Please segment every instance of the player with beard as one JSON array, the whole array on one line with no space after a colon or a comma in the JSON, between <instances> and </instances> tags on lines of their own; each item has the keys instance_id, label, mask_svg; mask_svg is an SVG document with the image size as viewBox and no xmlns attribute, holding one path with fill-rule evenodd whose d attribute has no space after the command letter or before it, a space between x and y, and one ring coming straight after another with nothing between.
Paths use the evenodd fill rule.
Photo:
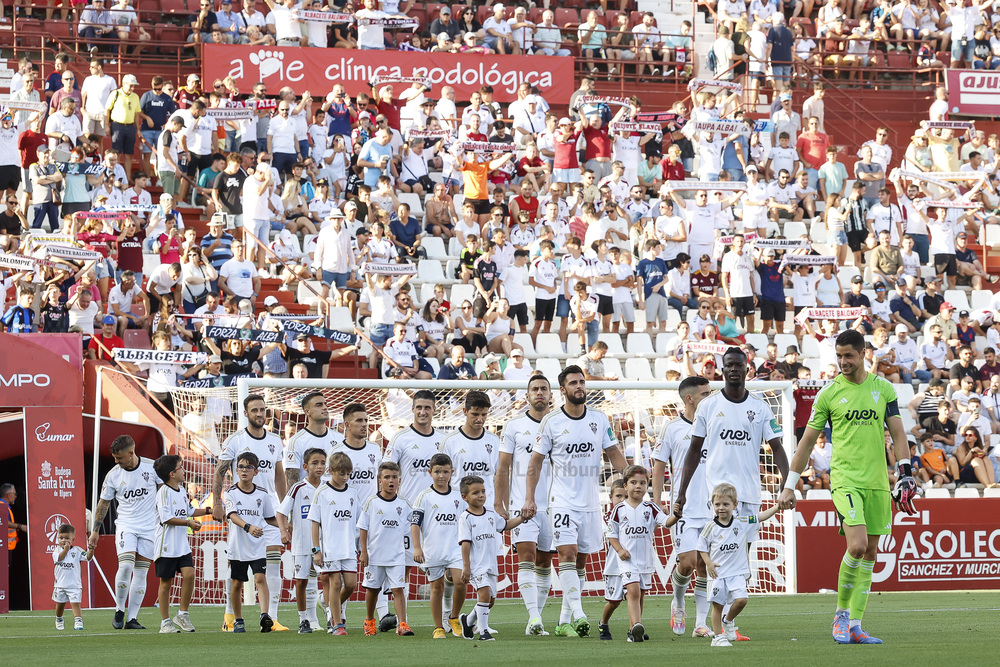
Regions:
<instances>
[{"instance_id":1,"label":"player with beard","mask_svg":"<svg viewBox=\"0 0 1000 667\"><path fill-rule=\"evenodd\" d=\"M683 509L683 517L672 527L672 542L677 561L672 577L673 597L671 604L671 630L678 635L683 635L686 629L685 597L692 575L697 570L697 581L695 585L696 621L692 637L712 637L706 621L709 609L707 590L707 575L705 563L700 557L697 546L698 536L706 523L712 520L709 497L704 482L704 467L699 466L690 487L690 496ZM672 482L678 480L690 447L693 423L698 405L710 395L709 380L693 375L681 381L678 390L683 406L680 416L666 423L661 432L658 445L652 456L653 499L657 504L661 503L666 465L670 464ZM671 483L671 496L676 499L678 488Z\"/></svg>"},{"instance_id":2,"label":"player with beard","mask_svg":"<svg viewBox=\"0 0 1000 667\"><path fill-rule=\"evenodd\" d=\"M284 476L288 490L299 481L304 463L303 454L310 449L319 448L328 456L337 445L343 440L343 436L336 430L328 427L329 413L323 392L314 391L305 395L299 403L306 417L306 425L291 436L285 446L283 460ZM321 481L328 481L330 477L329 472L325 470Z\"/></svg>"},{"instance_id":3,"label":"player with beard","mask_svg":"<svg viewBox=\"0 0 1000 667\"><path fill-rule=\"evenodd\" d=\"M213 518L222 523L225 519L225 506L222 500L223 483L228 470L237 481L236 460L241 453L250 452L256 455L259 461L254 484L265 489L270 496L274 507L278 507L286 492L286 480L283 469L281 438L263 428L267 418L267 408L263 396L251 394L244 401L244 413L248 422L247 427L232 434L223 444L213 481ZM278 605L282 593L281 555L283 550L280 529L269 524L263 527L263 538L266 544L266 574L268 590L271 597L269 608L273 622L272 631L288 631L287 627L278 622ZM229 593L231 581L226 579L226 606L223 630L232 631L235 618Z\"/></svg>"},{"instance_id":4,"label":"player with beard","mask_svg":"<svg viewBox=\"0 0 1000 667\"><path fill-rule=\"evenodd\" d=\"M833 638L839 644L882 644L882 640L869 635L861 626L870 591L880 535L890 535L893 521L890 497L900 511L913 515L917 486L912 476L908 443L900 415L894 386L883 378L866 371L864 361L865 338L858 331L848 330L839 334L835 342L837 359L841 373L817 394L809 421L793 457L790 473L778 500L783 510L795 507L794 488L807 464L818 436L829 424L832 429L830 475L833 501L841 521L841 534L845 536L847 548L839 570L837 607L833 623ZM884 434L888 429L897 461L898 480L890 495L886 466Z\"/></svg>"},{"instance_id":5,"label":"player with beard","mask_svg":"<svg viewBox=\"0 0 1000 667\"><path fill-rule=\"evenodd\" d=\"M583 610L581 597L587 559L590 554L600 551L603 546L603 536L599 493L604 456L619 473L627 464L606 414L587 408L586 380L584 372L579 366L569 365L559 375L559 386L564 398L563 408L545 415L539 426L539 434L530 459L526 480L525 502L520 514L527 522L537 514L536 494L544 460L548 458L551 465L551 475L549 483L548 514L559 559L559 577L563 593L560 621L555 630L556 636L569 636L573 632L582 637L589 636L590 624Z\"/></svg>"},{"instance_id":6,"label":"player with beard","mask_svg":"<svg viewBox=\"0 0 1000 667\"><path fill-rule=\"evenodd\" d=\"M528 380L527 393L528 409L525 414L508 422L504 428L495 483L495 511L506 519L511 514L518 516L523 505L526 491L526 473L542 419L551 411L551 390L549 381L544 375L536 373ZM542 516L537 515L511 530L511 539L517 553L518 563L517 587L528 612L529 619L525 635L547 635L541 618L551 585L552 547L552 532L550 523ZM547 489L550 476L549 459L544 459L539 475L539 487ZM543 495L537 501L539 513L547 510L547 496Z\"/></svg>"},{"instance_id":7,"label":"player with beard","mask_svg":"<svg viewBox=\"0 0 1000 667\"><path fill-rule=\"evenodd\" d=\"M767 443L784 483L788 473L788 460L781 441L782 431L768 404L748 391L745 386L748 360L745 351L731 346L723 355L724 388L701 401L697 408L689 446L673 512L682 517L689 486L703 459L705 464L704 493L710 495L719 484L728 483L736 487L739 500L736 516L755 516L760 513L761 497L760 456L761 443ZM751 524L753 533L747 543L754 541L760 524Z\"/></svg>"}]
</instances>

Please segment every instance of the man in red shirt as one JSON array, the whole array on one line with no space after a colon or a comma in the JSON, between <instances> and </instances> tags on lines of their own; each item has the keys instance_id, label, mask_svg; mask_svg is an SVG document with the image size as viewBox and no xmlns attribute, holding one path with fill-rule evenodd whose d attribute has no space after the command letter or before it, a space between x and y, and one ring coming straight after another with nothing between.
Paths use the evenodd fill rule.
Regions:
<instances>
[{"instance_id":1,"label":"man in red shirt","mask_svg":"<svg viewBox=\"0 0 1000 667\"><path fill-rule=\"evenodd\" d=\"M23 131L18 138L18 147L20 154L22 170L22 183L25 187L21 210L27 212L31 197L31 182L29 174L30 167L38 161L37 149L41 146L48 145L48 137L42 132L43 122L40 116L36 115L30 122L29 129Z\"/></svg>"},{"instance_id":2,"label":"man in red shirt","mask_svg":"<svg viewBox=\"0 0 1000 667\"><path fill-rule=\"evenodd\" d=\"M113 357L113 350L116 348L124 348L124 340L115 334L117 321L115 317L111 315L106 315L102 320L102 326L100 335L92 337L87 349L87 358L105 361L111 361Z\"/></svg>"},{"instance_id":3,"label":"man in red shirt","mask_svg":"<svg viewBox=\"0 0 1000 667\"><path fill-rule=\"evenodd\" d=\"M586 141L585 157L586 161L585 168L594 171L596 183L611 175L611 165L612 143L607 127L603 124L600 114L595 113L588 116L582 127L582 132ZM612 122L619 120L626 108L621 107Z\"/></svg>"},{"instance_id":4,"label":"man in red shirt","mask_svg":"<svg viewBox=\"0 0 1000 667\"><path fill-rule=\"evenodd\" d=\"M539 201L534 195L534 187L529 181L523 181L521 187L520 194L512 199L510 205L510 226L513 227L518 224L518 215L520 211L525 211L529 214L528 223L533 226L536 222L539 206Z\"/></svg>"},{"instance_id":5,"label":"man in red shirt","mask_svg":"<svg viewBox=\"0 0 1000 667\"><path fill-rule=\"evenodd\" d=\"M567 185L581 182L581 177L576 146L586 120L579 120L576 125L572 124L569 118L563 117L559 121L555 134L552 182L558 184L560 189L560 197L566 196Z\"/></svg>"},{"instance_id":6,"label":"man in red shirt","mask_svg":"<svg viewBox=\"0 0 1000 667\"><path fill-rule=\"evenodd\" d=\"M796 149L800 158L806 164L806 171L809 177L809 187L815 190L818 188L818 171L826 161L826 150L831 145L828 135L819 131L819 119L811 116L807 121L807 129L799 135L796 144Z\"/></svg>"}]
</instances>

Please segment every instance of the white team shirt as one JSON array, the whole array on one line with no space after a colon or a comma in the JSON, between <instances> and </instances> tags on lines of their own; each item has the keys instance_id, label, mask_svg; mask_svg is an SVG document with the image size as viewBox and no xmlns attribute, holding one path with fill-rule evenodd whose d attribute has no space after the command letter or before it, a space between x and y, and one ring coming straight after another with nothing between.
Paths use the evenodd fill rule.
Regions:
<instances>
[{"instance_id":1,"label":"white team shirt","mask_svg":"<svg viewBox=\"0 0 1000 667\"><path fill-rule=\"evenodd\" d=\"M234 514L251 525L264 529L268 524L266 519L273 519L275 515L271 492L255 484L253 491L248 492L233 484L227 491L225 505L227 519ZM252 536L241 527L229 521L228 536L228 560L249 561L264 559L267 545L263 536L258 538Z\"/></svg>"},{"instance_id":2,"label":"white team shirt","mask_svg":"<svg viewBox=\"0 0 1000 667\"><path fill-rule=\"evenodd\" d=\"M405 546L408 542L412 511L410 503L398 494L393 500L387 500L378 493L365 501L357 525L358 529L367 531L367 548L370 566L388 566L405 565Z\"/></svg>"},{"instance_id":3,"label":"white team shirt","mask_svg":"<svg viewBox=\"0 0 1000 667\"><path fill-rule=\"evenodd\" d=\"M716 571L719 579L735 576L749 576L750 570L747 549L748 539L753 533L749 525L757 523L756 516L734 516L728 525L723 525L715 518L705 526L698 538L698 550L709 554L716 567Z\"/></svg>"},{"instance_id":4,"label":"white team shirt","mask_svg":"<svg viewBox=\"0 0 1000 667\"><path fill-rule=\"evenodd\" d=\"M188 526L180 525L168 525L166 522L174 518L189 519L193 517L195 511L185 488L181 487L174 489L164 483L159 488L155 497L158 523L156 529L154 540L154 560L161 558L177 558L192 552L187 534Z\"/></svg>"},{"instance_id":5,"label":"white team shirt","mask_svg":"<svg viewBox=\"0 0 1000 667\"><path fill-rule=\"evenodd\" d=\"M569 300L574 294L573 288L580 278L586 278L590 276L589 260L582 255L578 259L569 254L565 254L561 261L561 270L564 276L563 287L563 293Z\"/></svg>"},{"instance_id":6,"label":"white team shirt","mask_svg":"<svg viewBox=\"0 0 1000 667\"><path fill-rule=\"evenodd\" d=\"M668 422L664 425L657 445L652 458L670 465L671 472L670 499L672 504L676 499L680 477L690 446L692 423L682 416ZM703 449L700 465L696 468L688 487L686 503L683 509L683 519L701 524L711 519L713 515L710 505L710 496L707 492L705 477L706 461Z\"/></svg>"},{"instance_id":7,"label":"white team shirt","mask_svg":"<svg viewBox=\"0 0 1000 667\"><path fill-rule=\"evenodd\" d=\"M292 486L278 507L277 511L286 517L291 527L291 552L293 556L311 555L312 543L312 526L308 520L312 502L318 488L309 483L307 479L303 479Z\"/></svg>"},{"instance_id":8,"label":"white team shirt","mask_svg":"<svg viewBox=\"0 0 1000 667\"><path fill-rule=\"evenodd\" d=\"M153 534L156 529L156 491L161 482L154 470L152 460L139 456L139 464L133 470L126 470L117 465L110 470L104 481L100 498L107 501L118 500L116 524L118 531L149 535Z\"/></svg>"},{"instance_id":9,"label":"white team shirt","mask_svg":"<svg viewBox=\"0 0 1000 667\"><path fill-rule=\"evenodd\" d=\"M306 428L302 428L290 437L285 446L283 457L283 470L298 470L301 478L304 474L303 463L303 456L306 451L312 448L318 448L324 451L327 458L336 446L343 441L343 435L333 428L327 428L326 433L322 435L317 435ZM325 471L322 477L322 481L328 481L330 477L329 473Z\"/></svg>"},{"instance_id":10,"label":"white team shirt","mask_svg":"<svg viewBox=\"0 0 1000 667\"><path fill-rule=\"evenodd\" d=\"M549 287L555 287L559 272L554 262L542 259L540 256L531 263L529 271L529 278L533 278L539 285L543 285ZM535 300L552 300L556 298L558 293L550 293L541 289L536 289Z\"/></svg>"},{"instance_id":11,"label":"white team shirt","mask_svg":"<svg viewBox=\"0 0 1000 667\"><path fill-rule=\"evenodd\" d=\"M377 493L377 470L383 456L378 445L366 440L361 448L353 448L344 441L333 446L331 452L340 451L348 455L353 465L352 471L349 478L349 484L356 492L359 499L371 497Z\"/></svg>"},{"instance_id":12,"label":"white team shirt","mask_svg":"<svg viewBox=\"0 0 1000 667\"><path fill-rule=\"evenodd\" d=\"M661 508L649 501L644 500L637 507L633 507L627 502L621 502L613 508L608 520L608 538L617 538L623 548L629 552L630 559L621 563L622 567L645 574L654 572L657 559L653 538L656 528L666 524L668 516Z\"/></svg>"},{"instance_id":13,"label":"white team shirt","mask_svg":"<svg viewBox=\"0 0 1000 667\"><path fill-rule=\"evenodd\" d=\"M546 415L539 426L539 433L534 450L546 456L551 464L548 506L553 509L580 512L600 511L599 482L602 469L602 455L604 450L618 447L618 442L604 413L587 408L580 418L572 418L561 408Z\"/></svg>"},{"instance_id":14,"label":"white team shirt","mask_svg":"<svg viewBox=\"0 0 1000 667\"><path fill-rule=\"evenodd\" d=\"M537 440L540 422L525 414L508 422L503 431L503 438L499 451L512 455L511 474L508 505L511 511L519 511L524 504L526 493L526 476L534 445ZM551 465L549 459L545 457L540 471L537 489L548 489L551 472ZM547 508L548 499L546 494L540 493L535 495L538 514L544 514Z\"/></svg>"},{"instance_id":15,"label":"white team shirt","mask_svg":"<svg viewBox=\"0 0 1000 667\"><path fill-rule=\"evenodd\" d=\"M413 507L412 524L418 526L420 533L422 550L425 558L424 568L439 567L462 561L462 555L458 535L458 521L467 506L457 487L450 487L447 493L442 493L429 486L418 495Z\"/></svg>"},{"instance_id":16,"label":"white team shirt","mask_svg":"<svg viewBox=\"0 0 1000 667\"><path fill-rule=\"evenodd\" d=\"M781 437L781 430L768 404L748 392L742 401L736 402L729 400L721 390L703 400L698 407L691 436L699 436L704 438L707 493L711 495L712 490L721 483L730 483L736 488L739 501L759 505L761 501L761 488L759 456L761 443Z\"/></svg>"},{"instance_id":17,"label":"white team shirt","mask_svg":"<svg viewBox=\"0 0 1000 667\"><path fill-rule=\"evenodd\" d=\"M238 480L236 465L239 454L246 452L252 452L259 458L258 472L253 481L255 485L262 487L271 495L276 504L278 501L275 488L275 477L276 465L282 458L282 446L281 439L275 434L267 431L261 439L253 438L245 428L230 435L223 444L221 460L231 460L231 471L233 478Z\"/></svg>"},{"instance_id":18,"label":"white team shirt","mask_svg":"<svg viewBox=\"0 0 1000 667\"><path fill-rule=\"evenodd\" d=\"M745 247L741 255L732 250L725 254L722 261L720 273L728 273L729 293L732 298L753 297L753 291L751 278L755 270L754 262L749 251Z\"/></svg>"},{"instance_id":19,"label":"white team shirt","mask_svg":"<svg viewBox=\"0 0 1000 667\"><path fill-rule=\"evenodd\" d=\"M349 559L357 557L357 547L358 519L362 508L356 490L348 486L340 490L327 483L323 483L316 491L308 513L309 522L319 523L321 527L321 545L323 559L328 561ZM310 524L310 551L312 546L311 537L312 529Z\"/></svg>"},{"instance_id":20,"label":"white team shirt","mask_svg":"<svg viewBox=\"0 0 1000 667\"><path fill-rule=\"evenodd\" d=\"M54 565L54 588L69 589L81 589L82 585L80 561L86 561L86 551L78 546L71 546L62 561L57 560L62 549L56 545L52 554Z\"/></svg>"},{"instance_id":21,"label":"white team shirt","mask_svg":"<svg viewBox=\"0 0 1000 667\"><path fill-rule=\"evenodd\" d=\"M506 520L489 507L484 507L484 512L478 516L467 509L463 512L459 521L458 532L459 545L469 541L471 545L470 556L470 568L472 577L488 574L498 575L497 555L502 542L502 533L506 527Z\"/></svg>"},{"instance_id":22,"label":"white team shirt","mask_svg":"<svg viewBox=\"0 0 1000 667\"><path fill-rule=\"evenodd\" d=\"M430 460L441 448L443 436L438 430L432 430L431 434L426 436L418 433L412 426L395 434L390 441L383 457L383 461L391 461L400 465L401 473L400 495L405 499L414 498L426 487L429 478Z\"/></svg>"},{"instance_id":23,"label":"white team shirt","mask_svg":"<svg viewBox=\"0 0 1000 667\"><path fill-rule=\"evenodd\" d=\"M498 436L485 429L477 439L464 434L463 427L459 427L444 438L441 447L441 452L448 455L452 460L455 480L459 481L466 476L475 475L483 478L486 492L486 505L491 508L495 497L494 480L499 461L500 442Z\"/></svg>"}]
</instances>

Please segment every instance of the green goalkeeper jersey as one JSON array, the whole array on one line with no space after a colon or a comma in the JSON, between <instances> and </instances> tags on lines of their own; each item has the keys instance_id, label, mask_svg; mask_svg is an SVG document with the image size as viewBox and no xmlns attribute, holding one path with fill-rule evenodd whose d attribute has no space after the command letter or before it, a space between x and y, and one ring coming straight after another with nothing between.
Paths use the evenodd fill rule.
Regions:
<instances>
[{"instance_id":1,"label":"green goalkeeper jersey","mask_svg":"<svg viewBox=\"0 0 1000 667\"><path fill-rule=\"evenodd\" d=\"M870 372L861 384L854 384L842 375L836 377L816 395L808 426L816 430L823 430L828 422L832 428L831 473L831 489L845 488L889 490L884 436L887 418L899 415L896 393L892 384Z\"/></svg>"}]
</instances>

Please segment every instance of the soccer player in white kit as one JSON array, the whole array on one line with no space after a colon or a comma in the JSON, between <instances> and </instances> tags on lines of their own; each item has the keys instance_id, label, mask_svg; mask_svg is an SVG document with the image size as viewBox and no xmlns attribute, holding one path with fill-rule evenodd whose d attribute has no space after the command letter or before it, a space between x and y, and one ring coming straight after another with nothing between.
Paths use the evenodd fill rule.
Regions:
<instances>
[{"instance_id":1,"label":"soccer player in white kit","mask_svg":"<svg viewBox=\"0 0 1000 667\"><path fill-rule=\"evenodd\" d=\"M455 477L459 480L471 475L483 477L486 489L488 506L492 507L494 498L494 479L499 459L500 439L493 433L485 430L484 426L491 407L489 396L483 391L471 390L466 394L464 407L465 423L445 437L441 446L441 452L449 456L453 463Z\"/></svg>"},{"instance_id":2,"label":"soccer player in white kit","mask_svg":"<svg viewBox=\"0 0 1000 667\"><path fill-rule=\"evenodd\" d=\"M283 449L280 437L264 429L267 413L266 403L261 395L251 394L244 401L244 413L248 422L247 427L234 433L224 442L213 480L213 518L218 521L225 521L225 508L221 497L226 472L230 471L234 480L238 478L235 462L238 455L244 452L254 453L259 460L258 471L253 483L264 488L271 496L272 505L276 508L286 493L286 482L282 465ZM266 577L271 600L269 607L274 631L288 631L287 627L278 622L278 605L282 593L281 556L283 549L279 528L268 524L263 527L266 550ZM223 630L232 631L235 618L231 600L228 594L231 586L227 580L227 596Z\"/></svg>"},{"instance_id":3,"label":"soccer player in white kit","mask_svg":"<svg viewBox=\"0 0 1000 667\"><path fill-rule=\"evenodd\" d=\"M81 610L82 594L81 561L87 560L87 551L73 544L75 540L75 528L69 524L64 524L58 528L57 539L58 548L52 551L54 566L54 581L52 599L56 604L56 613L55 628L60 631L65 629L63 614L66 604L70 603L74 618L74 630L80 631L84 629Z\"/></svg>"},{"instance_id":4,"label":"soccer player in white kit","mask_svg":"<svg viewBox=\"0 0 1000 667\"><path fill-rule=\"evenodd\" d=\"M768 404L748 392L745 386L747 371L747 356L743 349L732 347L723 356L724 388L701 401L696 410L691 439L673 512L683 519L683 511L687 498L687 491L695 473L704 458L706 491L710 493L720 484L729 483L736 488L738 497L737 516L759 515L761 502L760 453L761 444L767 442L783 483L788 473L788 460L781 441L782 431ZM755 524L750 527L749 543L755 540L760 525Z\"/></svg>"},{"instance_id":5,"label":"soccer player in white kit","mask_svg":"<svg viewBox=\"0 0 1000 667\"><path fill-rule=\"evenodd\" d=\"M672 529L672 547L677 561L671 580L673 591L671 606L671 630L678 635L683 635L686 629L685 597L692 575L697 571L698 578L695 585L696 621L692 637L712 637L706 623L709 607L707 593L707 576L704 562L698 555L697 538L705 524L712 519L709 495L704 481L705 467L699 466L689 487L689 497L683 509L683 516ZM663 425L657 446L653 454L653 500L661 504L666 465L670 463L671 477L671 501L676 500L678 488L676 482L680 478L689 448L694 418L699 403L710 395L709 381L704 377L690 376L681 381L678 391L683 407L681 415Z\"/></svg>"},{"instance_id":6,"label":"soccer player in white kit","mask_svg":"<svg viewBox=\"0 0 1000 667\"><path fill-rule=\"evenodd\" d=\"M155 538L155 564L156 574L160 581L158 591L158 603L161 615L160 633L194 632L195 628L190 619L188 610L193 592L195 575L192 551L188 537L188 530L198 532L203 524L194 518L210 514L211 508L206 507L195 510L192 505L185 484L185 472L181 456L168 454L160 457L154 462L154 470L163 483L157 491L156 500L157 524ZM181 575L181 590L178 613L172 621L169 616L169 601L172 582L177 573Z\"/></svg>"},{"instance_id":7,"label":"soccer player in white kit","mask_svg":"<svg viewBox=\"0 0 1000 667\"><path fill-rule=\"evenodd\" d=\"M413 421L410 427L395 434L389 442L382 461L396 463L400 469L399 495L411 503L426 486L431 458L440 451L444 436L432 426L436 402L434 394L428 390L419 390L413 396L412 405ZM387 600L384 594L378 596L378 610L380 614L379 631L386 632L396 626L397 618L387 611ZM406 571L404 597L408 598L409 590L408 581L413 569L417 564L413 559L411 540L408 529L404 538Z\"/></svg>"},{"instance_id":8,"label":"soccer player in white kit","mask_svg":"<svg viewBox=\"0 0 1000 667\"><path fill-rule=\"evenodd\" d=\"M623 470L627 464L606 415L586 407L586 378L580 366L569 365L559 375L559 384L565 402L562 408L545 415L539 427L539 435L532 454L527 475L525 503L521 515L525 521L537 514L535 496L544 459L548 458L551 464L551 476L548 491L548 513L553 533L553 543L559 555L559 577L563 593L560 622L555 631L556 636L568 636L571 631L582 637L589 635L590 625L582 607L581 595L588 555L599 551L603 545L599 492L603 454L617 471Z\"/></svg>"},{"instance_id":9,"label":"soccer player in white kit","mask_svg":"<svg viewBox=\"0 0 1000 667\"><path fill-rule=\"evenodd\" d=\"M337 430L328 427L329 417L328 407L322 392L316 391L304 395L299 403L306 417L306 425L290 437L284 447L283 466L286 488L290 490L293 485L300 480L304 467L303 454L310 449L319 448L328 456L336 446L343 441L343 437ZM329 480L329 476L324 469L323 481Z\"/></svg>"},{"instance_id":10,"label":"soccer player in white kit","mask_svg":"<svg viewBox=\"0 0 1000 667\"><path fill-rule=\"evenodd\" d=\"M525 501L526 474L541 421L551 410L551 390L548 378L536 372L528 381L527 395L528 409L525 414L508 422L504 428L496 475L494 508L502 517L519 516ZM525 635L547 635L541 618L551 584L551 568L553 555L551 526L546 517L547 495L543 494L536 501L539 513L510 531L518 560L517 586L528 613L528 623L525 630ZM538 486L547 490L550 476L549 459L543 459Z\"/></svg>"},{"instance_id":11,"label":"soccer player in white kit","mask_svg":"<svg viewBox=\"0 0 1000 667\"><path fill-rule=\"evenodd\" d=\"M307 477L294 483L278 507L276 516L283 543L290 545L293 562L293 575L299 619L298 633L302 634L311 633L318 624L316 609L318 594L318 574L313 565L312 523L308 519L311 506L327 466L327 455L324 449L318 447L308 449L302 455L303 467Z\"/></svg>"},{"instance_id":12,"label":"soccer player in white kit","mask_svg":"<svg viewBox=\"0 0 1000 667\"><path fill-rule=\"evenodd\" d=\"M116 533L115 540L119 563L115 579L115 595L116 609L112 625L116 629L145 629L136 619L145 594L147 573L154 556L153 540L156 529L156 490L160 482L153 468L152 460L135 455L135 443L131 437L123 435L116 438L111 445L111 454L117 465L110 470L104 481L98 504L93 516L93 530L88 539L88 560L92 558L98 542L99 529L110 507L110 502L115 499L118 504L115 526Z\"/></svg>"}]
</instances>

